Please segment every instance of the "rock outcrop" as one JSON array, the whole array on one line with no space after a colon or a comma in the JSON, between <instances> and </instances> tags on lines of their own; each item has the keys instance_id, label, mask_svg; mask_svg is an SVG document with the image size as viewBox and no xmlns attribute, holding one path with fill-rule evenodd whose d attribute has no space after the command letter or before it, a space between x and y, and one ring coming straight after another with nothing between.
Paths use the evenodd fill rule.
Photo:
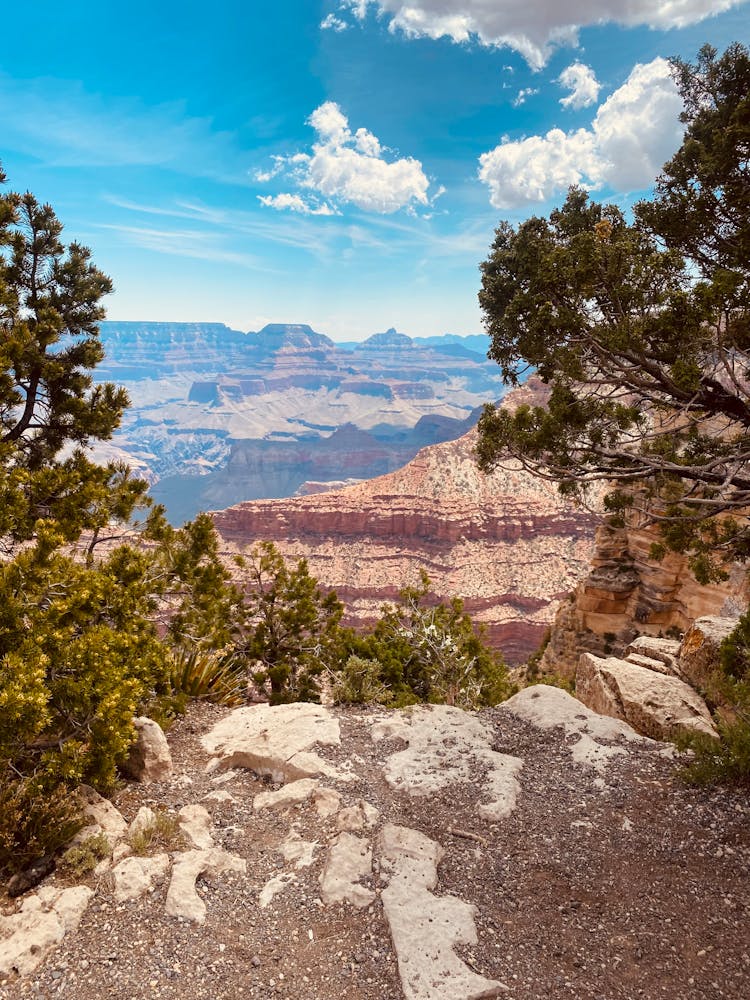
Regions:
<instances>
[{"instance_id":1,"label":"rock outcrop","mask_svg":"<svg viewBox=\"0 0 750 1000\"><path fill-rule=\"evenodd\" d=\"M686 631L695 619L706 616L726 616L736 619L750 601L750 586L745 567L731 566L729 580L700 586L690 571L683 554L669 552L660 562L650 556L651 546L660 539L654 526L632 526L616 529L605 525L598 529L591 565L571 598L560 606L541 665L541 671L573 678L581 648L599 655L620 655L630 641L638 635L677 636Z\"/></svg>"},{"instance_id":2,"label":"rock outcrop","mask_svg":"<svg viewBox=\"0 0 750 1000\"><path fill-rule=\"evenodd\" d=\"M518 663L536 649L561 600L569 594L588 566L597 518L562 502L555 487L524 472L519 466L500 469L486 477L478 470L473 454L475 430L459 439L423 449L412 462L391 474L341 490L296 498L243 503L212 515L223 543L222 551L228 558L262 540L272 540L287 559L307 558L311 572L325 587L334 588L346 607L347 622L357 627L374 621L383 601L393 601L402 587L418 583L420 568L430 576L432 600L461 596L472 619L486 626L489 639L511 663Z\"/></svg>"},{"instance_id":3,"label":"rock outcrop","mask_svg":"<svg viewBox=\"0 0 750 1000\"><path fill-rule=\"evenodd\" d=\"M169 778L172 773L172 763L168 744L161 728L155 721L145 717L136 717L134 721L136 738L130 750L128 757L122 767L123 771L133 779L146 782L159 781Z\"/></svg>"}]
</instances>

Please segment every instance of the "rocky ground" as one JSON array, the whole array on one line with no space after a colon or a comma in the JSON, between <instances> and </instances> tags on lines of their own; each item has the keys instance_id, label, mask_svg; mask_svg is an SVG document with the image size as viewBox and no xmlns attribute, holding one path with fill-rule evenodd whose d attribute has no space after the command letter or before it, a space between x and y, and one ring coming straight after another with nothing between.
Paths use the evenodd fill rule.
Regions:
<instances>
[{"instance_id":1,"label":"rocky ground","mask_svg":"<svg viewBox=\"0 0 750 1000\"><path fill-rule=\"evenodd\" d=\"M114 800L125 821L132 822L143 805L183 818L182 838L148 850L160 852L139 898L125 898L132 887L105 867L84 881L88 888L60 946L51 948L36 969L20 976L12 970L13 932L28 914L54 908L67 879L58 871L39 892L1 904L0 998L53 998L283 998L303 1000L467 1000L478 997L708 1000L750 996L750 801L745 793L684 786L671 747L636 736L625 724L594 714L558 689L536 687L479 716L426 707L402 714L363 709L317 709L300 724L297 708L269 711L265 705L233 713L208 705L196 706L168 732L175 772L165 782L127 784ZM16 957L15 964L35 965L49 942L36 953Z\"/></svg>"}]
</instances>

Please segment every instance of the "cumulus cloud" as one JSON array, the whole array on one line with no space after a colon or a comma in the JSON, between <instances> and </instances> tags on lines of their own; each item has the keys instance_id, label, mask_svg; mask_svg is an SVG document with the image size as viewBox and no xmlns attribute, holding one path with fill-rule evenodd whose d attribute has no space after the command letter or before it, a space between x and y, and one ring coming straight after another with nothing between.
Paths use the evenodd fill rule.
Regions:
<instances>
[{"instance_id":1,"label":"cumulus cloud","mask_svg":"<svg viewBox=\"0 0 750 1000\"><path fill-rule=\"evenodd\" d=\"M553 3L548 0L342 0L341 7L350 9L357 19L364 19L370 6L387 17L390 30L403 32L407 37L449 38L458 44L473 39L486 46L508 47L518 51L536 70L545 65L553 49L562 45L576 45L579 27L612 22L631 27L641 25L663 29L684 27L742 4L747 0L557 0Z\"/></svg>"},{"instance_id":2,"label":"cumulus cloud","mask_svg":"<svg viewBox=\"0 0 750 1000\"><path fill-rule=\"evenodd\" d=\"M275 167L265 173L273 176L276 166L285 171L301 189L314 192L313 198L326 198L327 202L313 201L298 195L261 196L261 203L274 208L285 208L310 214L330 214L333 210L329 204L351 204L365 211L388 214L403 208L429 204L428 192L429 182L419 161L410 157L387 159L385 150L377 137L365 128L359 128L352 134L348 120L337 103L329 101L316 108L307 121L318 135L310 153L298 153L290 157L275 157ZM330 211L321 211L324 204Z\"/></svg>"},{"instance_id":3,"label":"cumulus cloud","mask_svg":"<svg viewBox=\"0 0 750 1000\"><path fill-rule=\"evenodd\" d=\"M570 91L569 95L560 99L560 104L564 107L577 110L592 105L597 101L601 85L598 83L593 69L580 62L576 61L565 69L560 75L557 82L564 88Z\"/></svg>"},{"instance_id":4,"label":"cumulus cloud","mask_svg":"<svg viewBox=\"0 0 750 1000\"><path fill-rule=\"evenodd\" d=\"M682 104L666 60L658 58L649 63L636 65L625 83L598 108L590 128L567 132L557 128L541 136L534 136L515 141L506 140L480 157L479 178L489 187L491 204L496 208L507 209L545 200L565 192L572 183L595 189L606 186L619 191L641 190L652 183L664 163L681 143L682 131L679 116Z\"/></svg>"}]
</instances>

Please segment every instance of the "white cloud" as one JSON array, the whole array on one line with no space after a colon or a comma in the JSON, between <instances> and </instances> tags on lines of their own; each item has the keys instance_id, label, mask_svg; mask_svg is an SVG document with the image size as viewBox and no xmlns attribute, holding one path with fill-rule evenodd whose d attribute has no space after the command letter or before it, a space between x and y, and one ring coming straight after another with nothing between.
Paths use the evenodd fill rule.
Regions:
<instances>
[{"instance_id":1,"label":"white cloud","mask_svg":"<svg viewBox=\"0 0 750 1000\"><path fill-rule=\"evenodd\" d=\"M518 51L536 70L545 65L553 49L565 45L576 45L579 27L613 22L626 26L644 25L661 29L684 27L742 4L747 0L554 0L400 0L342 0L342 7L350 9L359 20L364 19L370 6L389 18L389 30L402 32L408 37L449 38L458 44L473 39L486 46L508 47Z\"/></svg>"},{"instance_id":2,"label":"white cloud","mask_svg":"<svg viewBox=\"0 0 750 1000\"><path fill-rule=\"evenodd\" d=\"M593 69L580 62L576 61L565 69L560 75L557 82L563 87L571 91L569 95L560 99L559 103L564 107L577 110L594 104L597 100L601 86L598 82Z\"/></svg>"},{"instance_id":3,"label":"white cloud","mask_svg":"<svg viewBox=\"0 0 750 1000\"><path fill-rule=\"evenodd\" d=\"M327 203L311 204L305 201L300 195L291 193L281 193L275 196L257 196L260 203L267 207L271 207L277 210L288 210L307 215L316 215L329 216L337 214Z\"/></svg>"},{"instance_id":4,"label":"white cloud","mask_svg":"<svg viewBox=\"0 0 750 1000\"><path fill-rule=\"evenodd\" d=\"M519 90L515 98L512 103L514 107L519 107L526 103L527 97L533 96L539 93L539 88L524 88Z\"/></svg>"},{"instance_id":5,"label":"white cloud","mask_svg":"<svg viewBox=\"0 0 750 1000\"><path fill-rule=\"evenodd\" d=\"M300 188L310 190L334 203L348 203L366 211L387 214L415 205L428 205L429 182L419 161L409 156L387 161L384 148L377 137L363 127L351 133L348 120L336 103L329 101L316 108L307 121L318 134L310 154L299 153L281 160L292 178ZM320 211L321 205L314 205L297 195L281 195L277 198L297 199L307 206L307 214L328 214ZM261 197L261 202L272 207L303 211L296 202L278 203L272 199Z\"/></svg>"},{"instance_id":6,"label":"white cloud","mask_svg":"<svg viewBox=\"0 0 750 1000\"><path fill-rule=\"evenodd\" d=\"M320 23L320 28L324 30L332 30L337 33L339 33L345 30L349 27L348 23L343 20L332 13L329 13Z\"/></svg>"},{"instance_id":7,"label":"white cloud","mask_svg":"<svg viewBox=\"0 0 750 1000\"><path fill-rule=\"evenodd\" d=\"M678 118L682 104L666 60L658 58L648 64L635 66L627 81L598 108L590 128L567 132L556 128L541 136L534 136L515 141L504 139L496 148L480 156L479 177L489 188L491 204L496 208L507 209L545 200L565 192L572 183L594 189L606 186L619 191L642 190L653 182L662 165L674 152L681 142L682 128Z\"/></svg>"}]
</instances>

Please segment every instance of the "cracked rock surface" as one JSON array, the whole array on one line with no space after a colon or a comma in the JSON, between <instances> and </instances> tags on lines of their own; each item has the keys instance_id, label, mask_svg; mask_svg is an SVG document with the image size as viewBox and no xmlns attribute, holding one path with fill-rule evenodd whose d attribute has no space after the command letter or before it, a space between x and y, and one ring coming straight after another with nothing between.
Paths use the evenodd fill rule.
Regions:
<instances>
[{"instance_id":1,"label":"cracked rock surface","mask_svg":"<svg viewBox=\"0 0 750 1000\"><path fill-rule=\"evenodd\" d=\"M745 792L687 788L677 775L680 762L670 746L637 735L623 722L596 714L559 689L535 687L477 716L428 706L386 714L381 708L259 707L235 711L195 704L167 735L175 771L166 782L127 784L107 810L94 800L96 826L109 828L115 859L77 885L60 870L27 896L0 902L0 999L5 1000L137 1000L154 997L178 1000L475 1000L496 995L521 1000L745 1000L750 973L750 806ZM180 836L139 856L124 856L128 825L149 819L148 811L169 813Z\"/></svg>"}]
</instances>

